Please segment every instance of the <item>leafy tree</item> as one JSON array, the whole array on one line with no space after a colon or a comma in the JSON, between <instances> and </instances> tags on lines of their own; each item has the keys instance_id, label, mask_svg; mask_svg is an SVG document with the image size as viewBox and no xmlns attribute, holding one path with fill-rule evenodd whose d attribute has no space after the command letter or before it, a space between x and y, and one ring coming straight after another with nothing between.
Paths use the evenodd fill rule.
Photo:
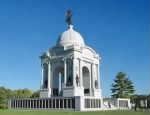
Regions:
<instances>
[{"instance_id":1,"label":"leafy tree","mask_svg":"<svg viewBox=\"0 0 150 115\"><path fill-rule=\"evenodd\" d=\"M8 98L7 93L6 91L8 90L3 87L0 87L0 109L3 109L7 107L7 96Z\"/></svg>"},{"instance_id":2,"label":"leafy tree","mask_svg":"<svg viewBox=\"0 0 150 115\"><path fill-rule=\"evenodd\" d=\"M135 91L134 88L132 81L127 78L125 73L121 72L119 72L116 76L115 80L114 78L114 84L113 82L111 90L112 92L112 97L117 98L127 98L131 96L134 92Z\"/></svg>"},{"instance_id":3,"label":"leafy tree","mask_svg":"<svg viewBox=\"0 0 150 115\"><path fill-rule=\"evenodd\" d=\"M30 98L33 94L33 92L31 90L27 89L20 89L12 91L11 96L13 98Z\"/></svg>"},{"instance_id":4,"label":"leafy tree","mask_svg":"<svg viewBox=\"0 0 150 115\"><path fill-rule=\"evenodd\" d=\"M23 89L22 92L24 96L22 97L25 98L30 98L33 94L33 92L31 90L27 89Z\"/></svg>"},{"instance_id":5,"label":"leafy tree","mask_svg":"<svg viewBox=\"0 0 150 115\"><path fill-rule=\"evenodd\" d=\"M31 97L32 98L38 98L39 96L39 91L35 91Z\"/></svg>"},{"instance_id":6,"label":"leafy tree","mask_svg":"<svg viewBox=\"0 0 150 115\"><path fill-rule=\"evenodd\" d=\"M4 87L0 87L0 109L7 108L7 100L10 98L34 98L39 97L39 91L32 92L31 90L26 88L24 89L11 90Z\"/></svg>"}]
</instances>

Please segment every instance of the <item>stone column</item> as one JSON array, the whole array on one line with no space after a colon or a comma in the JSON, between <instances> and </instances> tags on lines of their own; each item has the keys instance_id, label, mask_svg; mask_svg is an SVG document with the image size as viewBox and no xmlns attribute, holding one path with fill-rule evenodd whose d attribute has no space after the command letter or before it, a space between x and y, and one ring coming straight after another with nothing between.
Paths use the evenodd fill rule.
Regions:
<instances>
[{"instance_id":1,"label":"stone column","mask_svg":"<svg viewBox=\"0 0 150 115\"><path fill-rule=\"evenodd\" d=\"M43 83L43 76L44 72L43 68L43 64L41 64L41 85L40 89L42 89Z\"/></svg>"},{"instance_id":2,"label":"stone column","mask_svg":"<svg viewBox=\"0 0 150 115\"><path fill-rule=\"evenodd\" d=\"M44 99L45 105L44 104L46 110L47 107L46 106L47 101L48 100Z\"/></svg>"},{"instance_id":3,"label":"stone column","mask_svg":"<svg viewBox=\"0 0 150 115\"><path fill-rule=\"evenodd\" d=\"M95 72L94 68L95 70L93 62L91 67L92 67L91 71L92 69L91 73L92 72L91 76L92 74L91 78L92 76L92 88L95 89L95 81L94 77L95 75L94 70Z\"/></svg>"},{"instance_id":4,"label":"stone column","mask_svg":"<svg viewBox=\"0 0 150 115\"><path fill-rule=\"evenodd\" d=\"M64 87L66 87L66 59L64 59Z\"/></svg>"},{"instance_id":5,"label":"stone column","mask_svg":"<svg viewBox=\"0 0 150 115\"><path fill-rule=\"evenodd\" d=\"M54 108L53 103L53 99L51 99L51 108Z\"/></svg>"},{"instance_id":6,"label":"stone column","mask_svg":"<svg viewBox=\"0 0 150 115\"><path fill-rule=\"evenodd\" d=\"M50 92L51 86L50 88L51 83L50 85L51 81L51 64L49 60L48 67L48 89Z\"/></svg>"},{"instance_id":7,"label":"stone column","mask_svg":"<svg viewBox=\"0 0 150 115\"><path fill-rule=\"evenodd\" d=\"M36 98L35 103L36 107L35 107L37 110L37 100Z\"/></svg>"},{"instance_id":8,"label":"stone column","mask_svg":"<svg viewBox=\"0 0 150 115\"><path fill-rule=\"evenodd\" d=\"M59 102L58 107L60 110L60 99L58 99L58 104Z\"/></svg>"},{"instance_id":9,"label":"stone column","mask_svg":"<svg viewBox=\"0 0 150 115\"><path fill-rule=\"evenodd\" d=\"M30 110L31 108L31 101L30 99L30 105L29 103L30 106Z\"/></svg>"},{"instance_id":10,"label":"stone column","mask_svg":"<svg viewBox=\"0 0 150 115\"><path fill-rule=\"evenodd\" d=\"M89 108L92 108L91 103L91 99L89 99Z\"/></svg>"},{"instance_id":11,"label":"stone column","mask_svg":"<svg viewBox=\"0 0 150 115\"><path fill-rule=\"evenodd\" d=\"M97 79L98 85L98 89L100 89L100 72L99 68L100 70L99 65L98 63L97 68Z\"/></svg>"},{"instance_id":12,"label":"stone column","mask_svg":"<svg viewBox=\"0 0 150 115\"><path fill-rule=\"evenodd\" d=\"M82 70L82 60L80 58L79 63L79 68L80 80L80 87L83 87L83 78L82 73L83 75Z\"/></svg>"},{"instance_id":13,"label":"stone column","mask_svg":"<svg viewBox=\"0 0 150 115\"><path fill-rule=\"evenodd\" d=\"M43 108L43 98L41 101L42 102L41 105L42 110Z\"/></svg>"},{"instance_id":14,"label":"stone column","mask_svg":"<svg viewBox=\"0 0 150 115\"><path fill-rule=\"evenodd\" d=\"M76 76L76 60L74 56L72 62L73 60L73 87L76 87L76 78L75 80Z\"/></svg>"},{"instance_id":15,"label":"stone column","mask_svg":"<svg viewBox=\"0 0 150 115\"><path fill-rule=\"evenodd\" d=\"M89 91L90 89L89 93L91 97L92 91L92 78L91 80L92 75L92 71L91 70L93 69L89 68L89 73L90 71L89 75L90 74L89 78L90 76L89 81L90 79L90 85L89 83L90 88Z\"/></svg>"},{"instance_id":16,"label":"stone column","mask_svg":"<svg viewBox=\"0 0 150 115\"><path fill-rule=\"evenodd\" d=\"M56 107L56 99L54 99L55 101L55 109Z\"/></svg>"},{"instance_id":17,"label":"stone column","mask_svg":"<svg viewBox=\"0 0 150 115\"><path fill-rule=\"evenodd\" d=\"M14 103L14 107L16 110L16 100L13 101L15 101Z\"/></svg>"},{"instance_id":18,"label":"stone column","mask_svg":"<svg viewBox=\"0 0 150 115\"><path fill-rule=\"evenodd\" d=\"M70 100L70 107L72 110L72 97Z\"/></svg>"},{"instance_id":19,"label":"stone column","mask_svg":"<svg viewBox=\"0 0 150 115\"><path fill-rule=\"evenodd\" d=\"M8 109L14 108L13 107L11 103L13 101L10 99L8 99Z\"/></svg>"},{"instance_id":20,"label":"stone column","mask_svg":"<svg viewBox=\"0 0 150 115\"><path fill-rule=\"evenodd\" d=\"M59 73L59 87L58 91L59 89L58 95L60 95L62 89L60 88L62 88L61 85L62 87L61 81L62 75L60 71Z\"/></svg>"}]
</instances>

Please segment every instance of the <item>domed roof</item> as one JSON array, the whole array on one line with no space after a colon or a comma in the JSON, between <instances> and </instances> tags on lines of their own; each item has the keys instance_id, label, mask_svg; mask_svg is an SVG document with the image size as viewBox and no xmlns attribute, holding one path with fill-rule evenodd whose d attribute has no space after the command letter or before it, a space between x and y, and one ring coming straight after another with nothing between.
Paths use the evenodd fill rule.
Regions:
<instances>
[{"instance_id":1,"label":"domed roof","mask_svg":"<svg viewBox=\"0 0 150 115\"><path fill-rule=\"evenodd\" d=\"M81 33L79 33L74 30L73 31L73 26L71 25L69 25L68 30L62 33L59 37L57 41L57 44L55 45L62 46L77 45L81 45L81 46L85 45L83 38L80 34Z\"/></svg>"}]
</instances>

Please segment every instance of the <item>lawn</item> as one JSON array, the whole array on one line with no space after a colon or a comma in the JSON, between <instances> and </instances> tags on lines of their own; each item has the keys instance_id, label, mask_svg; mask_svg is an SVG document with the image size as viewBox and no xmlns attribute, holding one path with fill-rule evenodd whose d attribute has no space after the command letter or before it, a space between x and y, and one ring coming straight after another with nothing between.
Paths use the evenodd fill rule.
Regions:
<instances>
[{"instance_id":1,"label":"lawn","mask_svg":"<svg viewBox=\"0 0 150 115\"><path fill-rule=\"evenodd\" d=\"M23 110L25 111L21 110L0 110L0 115L82 115L80 114L85 115L148 115L148 112L144 112L140 111L136 112L132 111L107 111L91 112L58 112L42 111L31 111Z\"/></svg>"}]
</instances>

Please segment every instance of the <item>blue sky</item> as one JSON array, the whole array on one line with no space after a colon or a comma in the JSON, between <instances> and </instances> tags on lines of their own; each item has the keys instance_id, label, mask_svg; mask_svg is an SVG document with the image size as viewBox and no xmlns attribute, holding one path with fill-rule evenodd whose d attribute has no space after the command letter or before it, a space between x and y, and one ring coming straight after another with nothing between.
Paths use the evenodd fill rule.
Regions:
<instances>
[{"instance_id":1,"label":"blue sky","mask_svg":"<svg viewBox=\"0 0 150 115\"><path fill-rule=\"evenodd\" d=\"M100 69L101 73L101 85L103 92L102 92L104 96L110 96L111 92L110 87L116 74L120 71L125 72L129 78L133 81L137 94L147 94L149 86L148 83L150 74L149 71L149 23L148 0L80 0L0 0L0 86L4 86L8 88L14 89L23 88L29 88L34 90L38 90L40 86L40 61L39 57L41 53L45 51L49 48L55 45L58 37L62 32L66 30L66 24L65 20L64 13L67 9L73 9L73 21L74 29L80 33L84 37L85 43L93 48L100 54L101 58L101 64Z\"/></svg>"}]
</instances>

